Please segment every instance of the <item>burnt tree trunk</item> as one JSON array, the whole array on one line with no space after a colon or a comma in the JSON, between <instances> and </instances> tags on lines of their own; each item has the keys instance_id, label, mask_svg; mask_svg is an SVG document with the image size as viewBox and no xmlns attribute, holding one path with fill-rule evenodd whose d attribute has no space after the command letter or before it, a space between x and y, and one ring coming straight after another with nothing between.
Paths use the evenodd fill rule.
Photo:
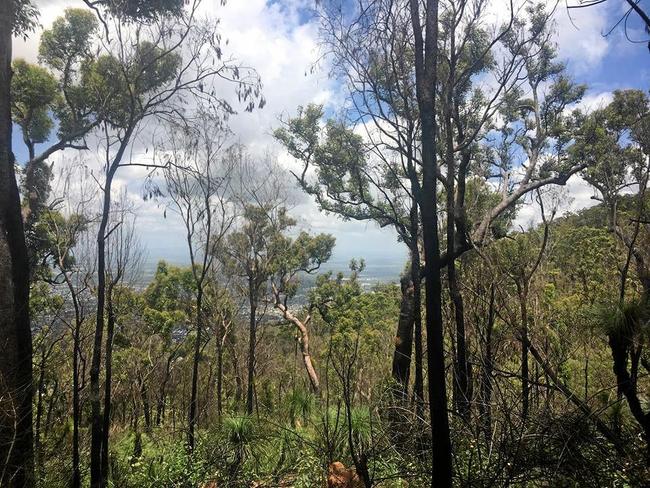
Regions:
<instances>
[{"instance_id":1,"label":"burnt tree trunk","mask_svg":"<svg viewBox=\"0 0 650 488\"><path fill-rule=\"evenodd\" d=\"M526 422L529 412L530 385L529 372L529 338L527 292L525 283L524 286L517 285L519 294L520 308L520 331L521 353L521 391L522 413L522 419Z\"/></svg>"},{"instance_id":2,"label":"burnt tree trunk","mask_svg":"<svg viewBox=\"0 0 650 488\"><path fill-rule=\"evenodd\" d=\"M418 0L410 0L410 11L415 43L416 90L420 114L422 146L422 165L423 181L419 201L421 211L425 260L425 303L427 338L427 351L429 411L431 420L432 448L431 487L451 488L453 475L451 442L447 406L442 305L441 262L438 226L437 163L436 138L437 134L436 107L435 95L437 85L438 31L438 0L426 0L424 16L425 25L423 34Z\"/></svg>"},{"instance_id":3,"label":"burnt tree trunk","mask_svg":"<svg viewBox=\"0 0 650 488\"><path fill-rule=\"evenodd\" d=\"M492 427L492 413L491 409L492 393L492 376L494 368L493 337L495 314L495 288L493 283L490 288L490 296L488 314L486 328L484 332L484 345L482 365L483 371L481 386L481 402L480 400L481 415L486 442L490 442Z\"/></svg>"},{"instance_id":4,"label":"burnt tree trunk","mask_svg":"<svg viewBox=\"0 0 650 488\"><path fill-rule=\"evenodd\" d=\"M79 364L81 325L80 321L77 318L73 334L73 369L72 373L73 377L73 428L72 451L72 473L71 488L80 488L81 484L79 433L81 412L80 399ZM76 299L74 299L75 303L75 312L78 317L78 309L76 303Z\"/></svg>"},{"instance_id":5,"label":"burnt tree trunk","mask_svg":"<svg viewBox=\"0 0 650 488\"><path fill-rule=\"evenodd\" d=\"M107 323L105 351L105 370L104 403L102 437L101 460L101 468L105 478L108 476L109 464L109 452L108 448L111 413L112 370L112 361L113 345L115 322L116 320L114 306L114 290L115 282L112 282L109 286L107 297Z\"/></svg>"},{"instance_id":6,"label":"burnt tree trunk","mask_svg":"<svg viewBox=\"0 0 650 488\"><path fill-rule=\"evenodd\" d=\"M0 485L11 487L34 486L34 461L32 419L32 343L29 312L29 261L22 218L20 197L16 179L12 146L11 95L11 80L12 36L14 20L14 1L2 1L0 5L0 389L3 393L0 402L0 457L2 464L0 471Z\"/></svg>"},{"instance_id":7,"label":"burnt tree trunk","mask_svg":"<svg viewBox=\"0 0 650 488\"><path fill-rule=\"evenodd\" d=\"M246 412L248 415L252 415L254 408L254 376L256 347L257 307L256 287L255 287L252 279L249 279L249 303L250 307L249 324L249 342L248 365L248 379L246 405Z\"/></svg>"},{"instance_id":8,"label":"burnt tree trunk","mask_svg":"<svg viewBox=\"0 0 650 488\"><path fill-rule=\"evenodd\" d=\"M202 330L202 308L203 290L200 286L197 292L196 306L197 304L196 331L192 374L191 395L189 413L188 440L188 451L193 452L195 445L195 428L197 423L198 405L198 397L197 399L198 386L199 364L201 352Z\"/></svg>"},{"instance_id":9,"label":"burnt tree trunk","mask_svg":"<svg viewBox=\"0 0 650 488\"><path fill-rule=\"evenodd\" d=\"M400 281L402 294L398 324L395 340L395 347L392 365L392 376L396 383L395 393L400 399L405 400L408 396L408 390L413 339L414 313L414 285L411 274L402 277Z\"/></svg>"},{"instance_id":10,"label":"burnt tree trunk","mask_svg":"<svg viewBox=\"0 0 650 488\"><path fill-rule=\"evenodd\" d=\"M221 425L223 413L223 363L224 335L223 326L219 325L219 331L216 338L216 344L217 348L216 352L217 366L216 390L217 404L217 415L218 425Z\"/></svg>"},{"instance_id":11,"label":"burnt tree trunk","mask_svg":"<svg viewBox=\"0 0 650 488\"><path fill-rule=\"evenodd\" d=\"M90 371L91 433L90 468L90 488L102 488L107 485L107 474L102 469L102 447L104 443L103 422L100 393L100 373L105 321L106 294L107 290L106 275L106 251L107 229L110 216L111 204L111 192L113 179L128 145L133 131L133 120L120 141L120 146L113 159L106 169L106 177L103 190L102 214L97 234L97 286L96 321Z\"/></svg>"}]
</instances>

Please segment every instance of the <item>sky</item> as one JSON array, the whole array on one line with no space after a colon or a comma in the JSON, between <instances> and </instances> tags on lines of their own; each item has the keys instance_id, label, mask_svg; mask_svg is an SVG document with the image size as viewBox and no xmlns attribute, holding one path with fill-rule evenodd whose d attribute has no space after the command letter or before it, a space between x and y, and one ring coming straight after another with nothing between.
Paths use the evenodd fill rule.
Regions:
<instances>
[{"instance_id":1,"label":"sky","mask_svg":"<svg viewBox=\"0 0 650 488\"><path fill-rule=\"evenodd\" d=\"M320 102L333 111L344 103L345 97L334 80L329 79L327 61L321 58L318 43L318 26L315 19L309 15L309 7L315 0L228 0L224 7L220 0L203 0L203 9L211 15L219 17L223 41L228 40L227 52L245 65L254 67L261 77L266 106L251 113L243 112L231 117L230 125L238 141L248 146L254 155L268 154L286 168L296 164L270 136L280 117L295 114L297 106ZM555 15L559 53L575 80L589 86L583 105L587 108L596 108L607 103L616 89L635 88L646 90L650 87L650 54L646 42L634 43L627 40L621 24L608 33L625 12L623 0L610 0L595 8L566 10L564 0L559 0ZM338 265L356 257L364 257L370 266L379 266L391 263L401 268L406 258L406 249L391 229L379 229L374 223L345 222L334 216L322 214L307 197L298 197L293 212L301 227L315 233L326 232L336 236L337 244L332 261ZM150 260L167 259L173 262L187 262L186 251L181 224L159 202L143 201L141 197L141 177L136 170L120 170L117 186L130 194L138 207L137 228ZM40 12L41 27L26 40L14 39L14 57L36 62L40 32L48 27L68 7L83 7L83 2L75 0L35 0ZM593 204L592 191L577 176L567 183L564 211L575 210ZM636 18L630 17L626 32L631 39L640 41L648 38ZM534 207L522 208L516 224L526 226L537 219ZM19 161L27 156L19 135L15 130L14 150ZM505 12L508 0L493 0L496 14ZM54 164L72 156L69 151L52 158ZM650 7L650 0L641 0L641 4ZM565 0L575 4L580 0Z\"/></svg>"}]
</instances>

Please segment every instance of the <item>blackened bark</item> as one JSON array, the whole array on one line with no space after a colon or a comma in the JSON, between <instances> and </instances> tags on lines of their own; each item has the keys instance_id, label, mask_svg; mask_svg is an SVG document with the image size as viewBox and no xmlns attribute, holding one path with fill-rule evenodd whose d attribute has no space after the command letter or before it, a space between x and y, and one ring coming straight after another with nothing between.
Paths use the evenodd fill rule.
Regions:
<instances>
[{"instance_id":1,"label":"blackened bark","mask_svg":"<svg viewBox=\"0 0 650 488\"><path fill-rule=\"evenodd\" d=\"M646 463L650 466L650 412L644 412L642 404L638 394L637 385L635 379L636 374L632 364L632 371L628 370L630 359L630 353L633 343L630 337L623 331L614 331L609 333L609 344L612 355L613 363L613 371L617 380L617 390L619 394L624 396L626 400L631 413L643 430L646 443Z\"/></svg>"},{"instance_id":2,"label":"blackened bark","mask_svg":"<svg viewBox=\"0 0 650 488\"><path fill-rule=\"evenodd\" d=\"M416 89L421 122L422 164L423 182L419 200L423 225L423 237L426 266L425 271L426 288L425 293L425 303L427 335L427 358L429 382L428 388L432 438L431 486L451 488L453 475L451 444L447 404L442 307L441 263L438 224L436 141L437 129L435 96L437 84L437 75L436 66L438 54L438 0L427 0L424 14L425 24L425 35L423 36L418 0L410 0L411 21L414 33L415 46Z\"/></svg>"},{"instance_id":3,"label":"blackened bark","mask_svg":"<svg viewBox=\"0 0 650 488\"><path fill-rule=\"evenodd\" d=\"M469 418L472 395L470 367L467 350L467 343L464 314L464 306L462 296L459 289L455 262L451 259L448 268L448 284L450 296L453 304L455 324L456 328L456 359L454 371L455 380L454 385L454 402L457 410L464 419L468 420Z\"/></svg>"},{"instance_id":4,"label":"blackened bark","mask_svg":"<svg viewBox=\"0 0 650 488\"><path fill-rule=\"evenodd\" d=\"M492 398L492 376L494 368L493 347L493 336L495 316L495 287L493 283L490 288L490 298L486 329L484 333L484 346L482 366L483 366L483 372L481 386L481 395L480 410L486 442L489 442L491 438L492 424L491 402Z\"/></svg>"},{"instance_id":5,"label":"blackened bark","mask_svg":"<svg viewBox=\"0 0 650 488\"><path fill-rule=\"evenodd\" d=\"M80 488L81 484L80 460L79 447L79 433L81 412L80 399L79 364L80 345L81 323L77 318L75 325L73 340L73 415L72 464L72 472L71 488ZM79 317L78 309L76 303L76 299L73 299L75 303L75 314Z\"/></svg>"},{"instance_id":6,"label":"blackened bark","mask_svg":"<svg viewBox=\"0 0 650 488\"><path fill-rule=\"evenodd\" d=\"M114 306L114 292L115 280L109 286L107 296L107 322L105 352L105 374L104 397L104 404L102 434L101 467L104 478L108 477L109 461L109 452L108 448L111 413L112 372L112 360L115 319L116 321Z\"/></svg>"},{"instance_id":7,"label":"blackened bark","mask_svg":"<svg viewBox=\"0 0 650 488\"><path fill-rule=\"evenodd\" d=\"M196 326L196 334L194 351L192 375L191 394L189 413L188 440L188 451L193 452L195 445L195 428L197 423L198 405L198 399L197 395L198 389L198 384L199 364L201 351L202 331L202 308L203 290L200 285L197 294L196 303L197 307Z\"/></svg>"},{"instance_id":8,"label":"blackened bark","mask_svg":"<svg viewBox=\"0 0 650 488\"><path fill-rule=\"evenodd\" d=\"M527 287L525 283L523 288L518 284L520 307L520 331L521 353L521 391L522 413L522 419L526 422L529 412L530 385L529 374L529 345L528 306L527 302L528 298Z\"/></svg>"},{"instance_id":9,"label":"blackened bark","mask_svg":"<svg viewBox=\"0 0 650 488\"><path fill-rule=\"evenodd\" d=\"M254 377L255 361L256 347L257 307L257 303L256 288L253 279L249 279L249 303L250 307L249 326L249 343L248 366L248 376L247 393L246 412L248 415L252 415L254 408Z\"/></svg>"},{"instance_id":10,"label":"blackened bark","mask_svg":"<svg viewBox=\"0 0 650 488\"><path fill-rule=\"evenodd\" d=\"M216 352L217 366L216 390L217 402L217 415L218 425L221 425L223 412L223 354L225 335L224 327L221 323L218 328L219 330L216 339L216 344L217 348Z\"/></svg>"},{"instance_id":11,"label":"blackened bark","mask_svg":"<svg viewBox=\"0 0 650 488\"><path fill-rule=\"evenodd\" d=\"M420 185L412 154L412 142L408 143L408 153L407 166L413 200L411 206L409 217L409 223L411 263L411 280L413 284L413 299L415 362L414 387L414 399L418 416L422 417L422 412L424 397L423 366L422 329L422 310L421 290L422 276L419 241L420 235L420 227L418 201L420 190ZM411 127L409 134L413 132Z\"/></svg>"},{"instance_id":12,"label":"blackened bark","mask_svg":"<svg viewBox=\"0 0 650 488\"><path fill-rule=\"evenodd\" d=\"M106 279L106 251L107 229L110 216L111 204L111 192L113 180L128 146L137 121L132 118L120 141L120 145L111 162L107 162L106 177L103 189L103 199L101 219L97 233L97 289L96 320L90 371L91 434L90 471L90 488L104 488L107 484L107 473L102 471L103 420L100 395L100 372L104 331L107 284Z\"/></svg>"},{"instance_id":13,"label":"blackened bark","mask_svg":"<svg viewBox=\"0 0 650 488\"><path fill-rule=\"evenodd\" d=\"M422 336L421 290L421 271L419 250L417 247L411 258L411 278L413 282L414 322L415 361L414 390L414 399L416 403L416 411L420 416L424 398L423 363Z\"/></svg>"},{"instance_id":14,"label":"blackened bark","mask_svg":"<svg viewBox=\"0 0 650 488\"><path fill-rule=\"evenodd\" d=\"M97 299L96 321L90 371L91 434L90 471L90 488L103 488L104 484L102 473L103 420L100 400L100 373L104 328L104 320L106 285L105 238L111 203L111 193L112 177L108 177L105 184L102 216L97 235L98 270Z\"/></svg>"},{"instance_id":15,"label":"blackened bark","mask_svg":"<svg viewBox=\"0 0 650 488\"><path fill-rule=\"evenodd\" d=\"M410 272L409 275L402 277L400 282L402 295L400 309L397 332L395 339L395 347L392 365L392 376L396 383L395 393L400 399L405 400L408 396L408 391L410 375L410 369L413 341L414 311L414 285Z\"/></svg>"},{"instance_id":16,"label":"blackened bark","mask_svg":"<svg viewBox=\"0 0 650 488\"><path fill-rule=\"evenodd\" d=\"M12 38L14 15L14 1L2 1L0 5L0 387L4 393L0 407L0 457L2 464L0 471L0 485L11 487L34 486L34 461L32 419L32 343L29 312L29 262L22 219L20 198L16 179L12 146L11 97L11 76Z\"/></svg>"},{"instance_id":17,"label":"blackened bark","mask_svg":"<svg viewBox=\"0 0 650 488\"><path fill-rule=\"evenodd\" d=\"M447 212L446 233L447 251L458 248L456 232L457 216L461 209L456 207L456 162L455 158L452 108L454 103L454 88L456 72L456 47L455 42L456 36L454 19L449 37L449 74L446 83L443 104L445 144L445 159L447 168L446 185L446 208ZM458 284L455 260L452 252L447 264L448 286L449 292L453 306L455 323L456 351L456 358L454 366L454 379L453 390L454 402L456 409L463 418L467 420L469 415L471 395L470 390L470 378L466 339L463 301Z\"/></svg>"}]
</instances>

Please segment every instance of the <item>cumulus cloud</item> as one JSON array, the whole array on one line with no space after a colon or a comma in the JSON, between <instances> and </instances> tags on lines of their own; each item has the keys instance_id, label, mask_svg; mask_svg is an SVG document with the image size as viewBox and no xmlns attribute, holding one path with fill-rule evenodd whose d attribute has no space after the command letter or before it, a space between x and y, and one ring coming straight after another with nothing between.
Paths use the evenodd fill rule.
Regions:
<instances>
[{"instance_id":1,"label":"cumulus cloud","mask_svg":"<svg viewBox=\"0 0 650 488\"><path fill-rule=\"evenodd\" d=\"M257 70L263 82L263 93L267 103L266 108L249 113L243 112L231 117L230 124L237 141L246 145L253 154L262 157L270 153L285 167L293 164L271 135L281 115L294 114L297 106L313 102L324 104L334 110L344 102L339 85L328 77L329 71L326 60L314 65L319 58L318 25L304 10L313 4L312 0L231 0L221 7L217 1L204 0L203 15L220 18L219 27L223 42L228 41L227 50L238 61ZM396 234L388 229L379 229L375 224L359 222L344 222L336 217L320 213L311 199L303 197L294 210L302 226L316 232L331 232L338 238L335 260L344 261L352 257L387 257L401 263L405 258L405 246L398 244ZM606 8L584 9L573 15L573 24L560 4L556 16L560 54L574 73L583 74L601 63L610 48L609 40L601 35L608 24ZM125 189L138 201L138 223L143 240L149 248L151 259L166 258L182 261L185 251L181 224L175 216L165 210L161 202L141 200L144 170L123 169L118 172L116 188ZM66 7L84 7L82 0L37 0L41 13L40 22L43 28L50 27L55 18L62 15ZM570 208L579 208L592 202L584 181L574 176L566 186L573 199ZM36 61L40 33L36 32L26 41L15 39L14 56ZM605 91L588 95L583 103L584 107L595 108L611 99L611 94ZM522 208L519 221L535 219L535 207ZM503 16L503 0L494 0L496 18ZM225 97L237 108L235 94L224 93ZM141 158L144 154L135 154L133 158Z\"/></svg>"}]
</instances>

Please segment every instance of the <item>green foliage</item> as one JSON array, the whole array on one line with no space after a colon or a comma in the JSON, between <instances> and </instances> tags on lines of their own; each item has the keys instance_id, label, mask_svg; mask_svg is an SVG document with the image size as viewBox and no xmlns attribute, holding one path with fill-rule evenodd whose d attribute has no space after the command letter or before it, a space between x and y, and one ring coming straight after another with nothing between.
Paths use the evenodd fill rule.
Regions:
<instances>
[{"instance_id":1,"label":"green foliage","mask_svg":"<svg viewBox=\"0 0 650 488\"><path fill-rule=\"evenodd\" d=\"M60 138L75 140L85 135L89 122L99 115L100 107L92 98L81 76L83 66L92 62L94 58L93 48L98 28L98 23L95 15L85 9L66 8L64 16L56 19L50 28L42 33L39 48L39 60L58 74L58 80L59 88L62 93L52 111L58 120L58 132Z\"/></svg>"},{"instance_id":2,"label":"green foliage","mask_svg":"<svg viewBox=\"0 0 650 488\"><path fill-rule=\"evenodd\" d=\"M293 426L306 422L310 416L314 408L314 396L309 392L302 389L294 389L285 399L287 415L290 421Z\"/></svg>"},{"instance_id":3,"label":"green foliage","mask_svg":"<svg viewBox=\"0 0 650 488\"><path fill-rule=\"evenodd\" d=\"M180 16L186 2L183 0L99 0L94 3L103 7L111 14L123 21L131 21L141 23L149 23L161 20L165 17L171 17Z\"/></svg>"},{"instance_id":4,"label":"green foliage","mask_svg":"<svg viewBox=\"0 0 650 488\"><path fill-rule=\"evenodd\" d=\"M238 417L228 417L224 419L223 426L225 434L231 444L239 448L243 448L252 442L255 433L253 420L250 417L244 416Z\"/></svg>"},{"instance_id":5,"label":"green foliage","mask_svg":"<svg viewBox=\"0 0 650 488\"><path fill-rule=\"evenodd\" d=\"M143 312L145 320L152 330L170 339L173 332L180 329L184 329L195 312L193 308L196 285L191 269L174 266L170 265L164 261L160 261L157 266L156 272L153 279L144 292L145 307Z\"/></svg>"},{"instance_id":6,"label":"green foliage","mask_svg":"<svg viewBox=\"0 0 650 488\"><path fill-rule=\"evenodd\" d=\"M72 77L75 64L86 58L90 57L93 44L93 37L97 31L98 23L94 13L85 9L67 8L63 17L59 17L53 22L52 27L41 34L41 40L39 48L39 57L42 62L63 74L64 80L68 81Z\"/></svg>"},{"instance_id":7,"label":"green foliage","mask_svg":"<svg viewBox=\"0 0 650 488\"><path fill-rule=\"evenodd\" d=\"M23 60L19 59L14 61L12 66L13 72L11 91L13 120L21 127L24 137L35 143L40 143L46 141L54 124L50 114L58 100L59 95L57 82L53 75L40 66L29 64Z\"/></svg>"},{"instance_id":8,"label":"green foliage","mask_svg":"<svg viewBox=\"0 0 650 488\"><path fill-rule=\"evenodd\" d=\"M14 10L13 31L14 35L23 37L23 40L27 38L30 32L36 29L39 16L38 8L33 4L31 0L12 0L14 4Z\"/></svg>"},{"instance_id":9,"label":"green foliage","mask_svg":"<svg viewBox=\"0 0 650 488\"><path fill-rule=\"evenodd\" d=\"M362 137L342 122L331 119L321 126L323 114L322 106L311 104L306 107L299 107L297 116L286 121L285 126L276 130L273 135L287 149L289 153L303 164L303 170L300 175L296 175L303 190L314 197L321 210L337 214L345 219L366 220L374 220L382 226L389 225L406 226L408 221L408 210L402 208L404 204L395 202L403 199L402 182L398 181L403 175L401 169L385 167L380 163L372 166L368 160L368 149ZM307 179L309 167L315 169L312 181ZM375 188L383 188L378 196Z\"/></svg>"},{"instance_id":10,"label":"green foliage","mask_svg":"<svg viewBox=\"0 0 650 488\"><path fill-rule=\"evenodd\" d=\"M128 128L145 115L148 97L175 79L181 64L180 54L168 51L147 41L141 41L124 61L111 54L104 54L83 64L81 71L82 77L81 82L87 102L104 119L116 128Z\"/></svg>"},{"instance_id":11,"label":"green foliage","mask_svg":"<svg viewBox=\"0 0 650 488\"><path fill-rule=\"evenodd\" d=\"M606 107L595 111L583 120L575 142L571 149L571 157L580 161L589 161L589 166L581 173L587 181L600 192L605 203L609 206L620 198L619 194L627 185L632 177L640 180L645 164L645 160L648 153L647 137L650 132L648 128L647 115L650 109L650 101L644 93L637 90L627 90L625 91L616 91L612 103Z\"/></svg>"},{"instance_id":12,"label":"green foliage","mask_svg":"<svg viewBox=\"0 0 650 488\"><path fill-rule=\"evenodd\" d=\"M145 486L153 488L192 488L210 478L212 472L201 458L190 459L182 442L167 440L157 439L146 434L132 433L121 438L115 445L113 451L113 485L128 488L135 488ZM141 452L138 456L134 456L134 448L139 434L141 438Z\"/></svg>"}]
</instances>

